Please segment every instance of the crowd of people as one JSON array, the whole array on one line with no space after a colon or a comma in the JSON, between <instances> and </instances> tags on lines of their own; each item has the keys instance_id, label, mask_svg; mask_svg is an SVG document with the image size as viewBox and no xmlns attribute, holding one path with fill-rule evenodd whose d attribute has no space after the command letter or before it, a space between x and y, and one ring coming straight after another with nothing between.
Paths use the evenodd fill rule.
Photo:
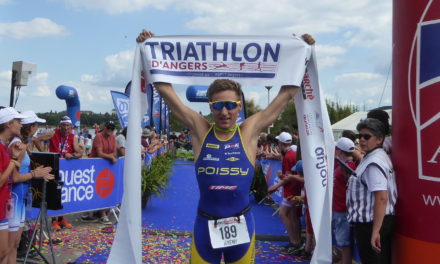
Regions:
<instances>
[{"instance_id":1,"label":"crowd of people","mask_svg":"<svg viewBox=\"0 0 440 264\"><path fill-rule=\"evenodd\" d=\"M356 243L362 263L391 263L391 246L395 225L395 206L397 198L397 190L393 167L389 156L391 152L391 143L389 117L385 110L375 109L368 112L367 117L359 122L357 126L358 134L350 130L344 131L341 138L335 142L335 158L332 211L332 232L335 251L339 253L335 258L340 260L342 264L352 263L354 243ZM282 253L300 257L304 260L311 260L314 244L314 238L307 201L307 191L304 184L304 174L299 139L296 134L292 135L287 127L283 127L280 134L274 137L264 133L260 133L259 146L256 156L262 159L270 159L281 160L282 170L277 172L279 179L276 184L268 187L269 195L283 186L283 198L279 208L279 214L288 234L289 242L280 249ZM303 212L305 221L305 242L301 238L301 232L300 217Z\"/></svg>"},{"instance_id":2,"label":"crowd of people","mask_svg":"<svg viewBox=\"0 0 440 264\"><path fill-rule=\"evenodd\" d=\"M154 86L180 122L190 129L192 140L192 147L196 161L195 168L200 194L191 251L191 261L218 263L222 257L227 262L253 263L255 255L255 228L252 214L250 210L248 194L256 158L281 158L282 170L277 174L280 179L278 185L269 187L269 193L283 185L283 198L280 208L280 216L286 228L290 242L284 247L285 253L311 258L313 248L313 231L307 208L307 191L304 187L304 180L314 175L304 175L300 151L293 144L293 137L289 132L283 131L273 141L269 135L259 134L276 120L298 90L297 86L284 85L267 108L251 116L239 125L235 123L242 108L240 84L232 80L217 79L208 87L207 95L214 124L210 123L202 116L183 104L170 83L156 82ZM388 120L383 120L383 115L375 111L357 125L358 132L356 144L346 136L336 142L335 184L334 194L332 230L336 242L335 246L341 249L343 263L351 263L352 229L357 243L362 263L390 263L391 240L394 230L394 208L397 196L395 179L392 164L383 147L391 144L386 143L389 132ZM298 204L305 204L306 222L306 241L303 247L300 234L301 230L299 223L300 212ZM232 228L241 232L233 246L227 246L229 242L220 230ZM151 31L143 30L136 40L141 43L154 35ZM301 36L308 44L313 45L315 40L309 35ZM232 161L241 161L233 164L238 168L230 168ZM230 177L237 173L241 173L241 177Z\"/></svg>"},{"instance_id":3,"label":"crowd of people","mask_svg":"<svg viewBox=\"0 0 440 264\"><path fill-rule=\"evenodd\" d=\"M116 163L119 157L125 156L125 147L126 128L116 135L116 124L112 121L106 122L102 130L96 123L94 127L94 137L86 127L78 132L68 116L63 116L60 120L57 128L51 129L46 123L45 127L39 128L40 124L45 124L46 120L40 118L32 111L17 112L13 107L0 107L0 114L0 243L0 263L16 263L17 250L25 224L26 215L32 206L32 193L30 189L30 180L40 178L48 181L55 178L51 167L35 166L32 160L32 151L59 153L61 158L68 160L84 158L104 158L111 164ZM142 154L153 152L168 144L166 137L159 138L151 127L146 127L143 132L142 143ZM103 224L112 224L107 214L107 210L101 210L96 212L85 213L79 218L84 222L99 222ZM72 224L63 216L52 217L52 227L53 231L72 228Z\"/></svg>"},{"instance_id":4,"label":"crowd of people","mask_svg":"<svg viewBox=\"0 0 440 264\"><path fill-rule=\"evenodd\" d=\"M275 121L298 91L298 87L289 85L282 86L278 94L268 107L237 125L238 112L243 108L241 84L231 80L221 79L214 81L208 88L207 95L214 123L210 123L204 117L183 104L170 83L154 83L155 87L180 122L187 127L178 137L169 138L173 145L193 150L195 158L195 171L200 193L191 249L191 261L195 263L208 262L218 263L222 257L226 262L253 263L255 256L255 226L249 199L249 191L254 173L254 165L257 159L280 159L283 168L277 173L279 180L277 184L269 187L268 192L272 193L282 186L283 191L279 214L288 234L289 243L280 249L284 253L310 259L313 253L314 237L310 217L304 180L314 175L304 175L299 138L285 128L275 137L260 132ZM351 262L354 237L363 263L390 263L391 243L395 225L394 208L398 196L392 164L388 156L391 150L390 129L387 117L379 110L370 112L368 117L357 125L358 135L347 131L336 143L332 225L335 247L340 248L343 264ZM50 167L32 167L31 156L33 146L40 151L49 150L68 160L86 157L107 159L110 164L116 163L118 158L125 155L125 131L115 136L116 125L111 121L107 122L102 130L96 125L94 138L84 131L74 133L71 119L67 116L61 118L58 128L51 131L46 127L44 133L34 138L38 125L46 122L31 111L19 113L12 107L0 108L0 263L15 263L20 236L23 230L28 192L27 182L34 178L41 178L47 181L55 178ZM142 129L141 156L145 158L169 143L166 136L157 135L153 126ZM105 209L92 214L86 213L81 216L82 221L99 221L104 224L111 223ZM71 224L62 216L52 219L53 229L72 228ZM300 218L304 212L306 227L305 242L302 238ZM137 39L140 43L153 35L150 31L143 30ZM219 230L234 230L234 241L230 241ZM311 45L315 42L310 35L302 35L303 39Z\"/></svg>"}]
</instances>

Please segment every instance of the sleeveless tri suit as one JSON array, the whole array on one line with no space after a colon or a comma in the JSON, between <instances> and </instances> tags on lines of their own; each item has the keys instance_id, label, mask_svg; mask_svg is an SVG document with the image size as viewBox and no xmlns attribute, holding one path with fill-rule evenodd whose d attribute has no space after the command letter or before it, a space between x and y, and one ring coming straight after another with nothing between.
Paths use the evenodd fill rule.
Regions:
<instances>
[{"instance_id":1,"label":"sleeveless tri suit","mask_svg":"<svg viewBox=\"0 0 440 264\"><path fill-rule=\"evenodd\" d=\"M228 140L221 140L216 137L213 127L209 130L204 139L200 154L195 164L195 168L200 194L198 206L198 212L195 222L193 240L191 252L191 263L219 263L223 254L226 263L254 263L255 249L255 230L253 216L249 209L249 192L254 172L254 167L251 163L245 151L238 124L233 134ZM244 238L248 239L248 243L238 242ZM222 222L228 224L234 222L231 226L222 226ZM216 239L211 236L216 232L219 234ZM238 230L242 230L248 228L244 235ZM237 225L241 223L241 227L231 227Z\"/></svg>"}]
</instances>

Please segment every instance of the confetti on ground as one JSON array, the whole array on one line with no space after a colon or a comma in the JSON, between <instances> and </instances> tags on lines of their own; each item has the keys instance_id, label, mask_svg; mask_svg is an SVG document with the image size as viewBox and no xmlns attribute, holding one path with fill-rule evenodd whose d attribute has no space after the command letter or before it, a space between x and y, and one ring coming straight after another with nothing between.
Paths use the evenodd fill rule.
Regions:
<instances>
[{"instance_id":1,"label":"confetti on ground","mask_svg":"<svg viewBox=\"0 0 440 264\"><path fill-rule=\"evenodd\" d=\"M53 233L52 238L63 240L58 244L54 245L57 259L61 254L66 255L78 256L68 261L79 263L105 263L109 255L114 236L113 227L107 227L103 228L98 226L88 225L90 226L81 226L60 232ZM179 232L154 230L143 228L143 241L142 245L143 257L143 263L173 263L189 263L191 243L192 239L190 235ZM283 243L278 242L260 241L256 241L256 263L309 263L307 262L302 262L301 259L286 255L280 254L280 247ZM49 250L49 246L46 240L43 252L48 257Z\"/></svg>"}]
</instances>

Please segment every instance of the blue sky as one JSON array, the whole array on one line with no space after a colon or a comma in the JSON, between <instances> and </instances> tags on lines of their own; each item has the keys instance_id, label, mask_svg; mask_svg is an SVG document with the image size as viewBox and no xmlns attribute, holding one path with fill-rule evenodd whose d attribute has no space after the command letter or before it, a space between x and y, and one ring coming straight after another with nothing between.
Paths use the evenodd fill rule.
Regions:
<instances>
[{"instance_id":1,"label":"blue sky","mask_svg":"<svg viewBox=\"0 0 440 264\"><path fill-rule=\"evenodd\" d=\"M16 109L40 112L65 110L65 103L56 97L55 90L59 85L67 85L77 88L80 97L81 109L108 113L113 107L109 90L122 91L130 78L136 37L142 28L150 29L158 35L195 35L220 34L243 35L284 35L310 33L315 37L320 81L327 98L344 103L357 105L362 109L369 109L377 107L384 89L381 105L391 105L391 76L387 79L391 58L391 45L392 0L322 0L318 1L276 0L118 0L0 0L0 105L9 105L10 86L12 62L21 60L37 64L37 72L31 75L28 86L22 88ZM267 90L263 87L244 87L245 97L254 99L257 104L264 108L267 104ZM203 103L192 103L191 107L206 114L209 108ZM176 90L186 103L185 87L177 85ZM271 100L279 88L275 87L271 91Z\"/></svg>"}]
</instances>

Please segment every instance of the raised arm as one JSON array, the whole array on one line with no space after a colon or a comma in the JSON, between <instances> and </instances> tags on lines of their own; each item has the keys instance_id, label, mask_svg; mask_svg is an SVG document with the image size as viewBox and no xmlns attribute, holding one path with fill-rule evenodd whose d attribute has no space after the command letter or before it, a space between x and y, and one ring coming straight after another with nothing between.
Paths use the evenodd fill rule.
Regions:
<instances>
[{"instance_id":1,"label":"raised arm","mask_svg":"<svg viewBox=\"0 0 440 264\"><path fill-rule=\"evenodd\" d=\"M53 131L51 131L43 134L37 137L32 140L35 146L38 150L38 151L43 152L44 150L42 146L41 145L41 141L46 141L50 140L53 136L55 132Z\"/></svg>"}]
</instances>

